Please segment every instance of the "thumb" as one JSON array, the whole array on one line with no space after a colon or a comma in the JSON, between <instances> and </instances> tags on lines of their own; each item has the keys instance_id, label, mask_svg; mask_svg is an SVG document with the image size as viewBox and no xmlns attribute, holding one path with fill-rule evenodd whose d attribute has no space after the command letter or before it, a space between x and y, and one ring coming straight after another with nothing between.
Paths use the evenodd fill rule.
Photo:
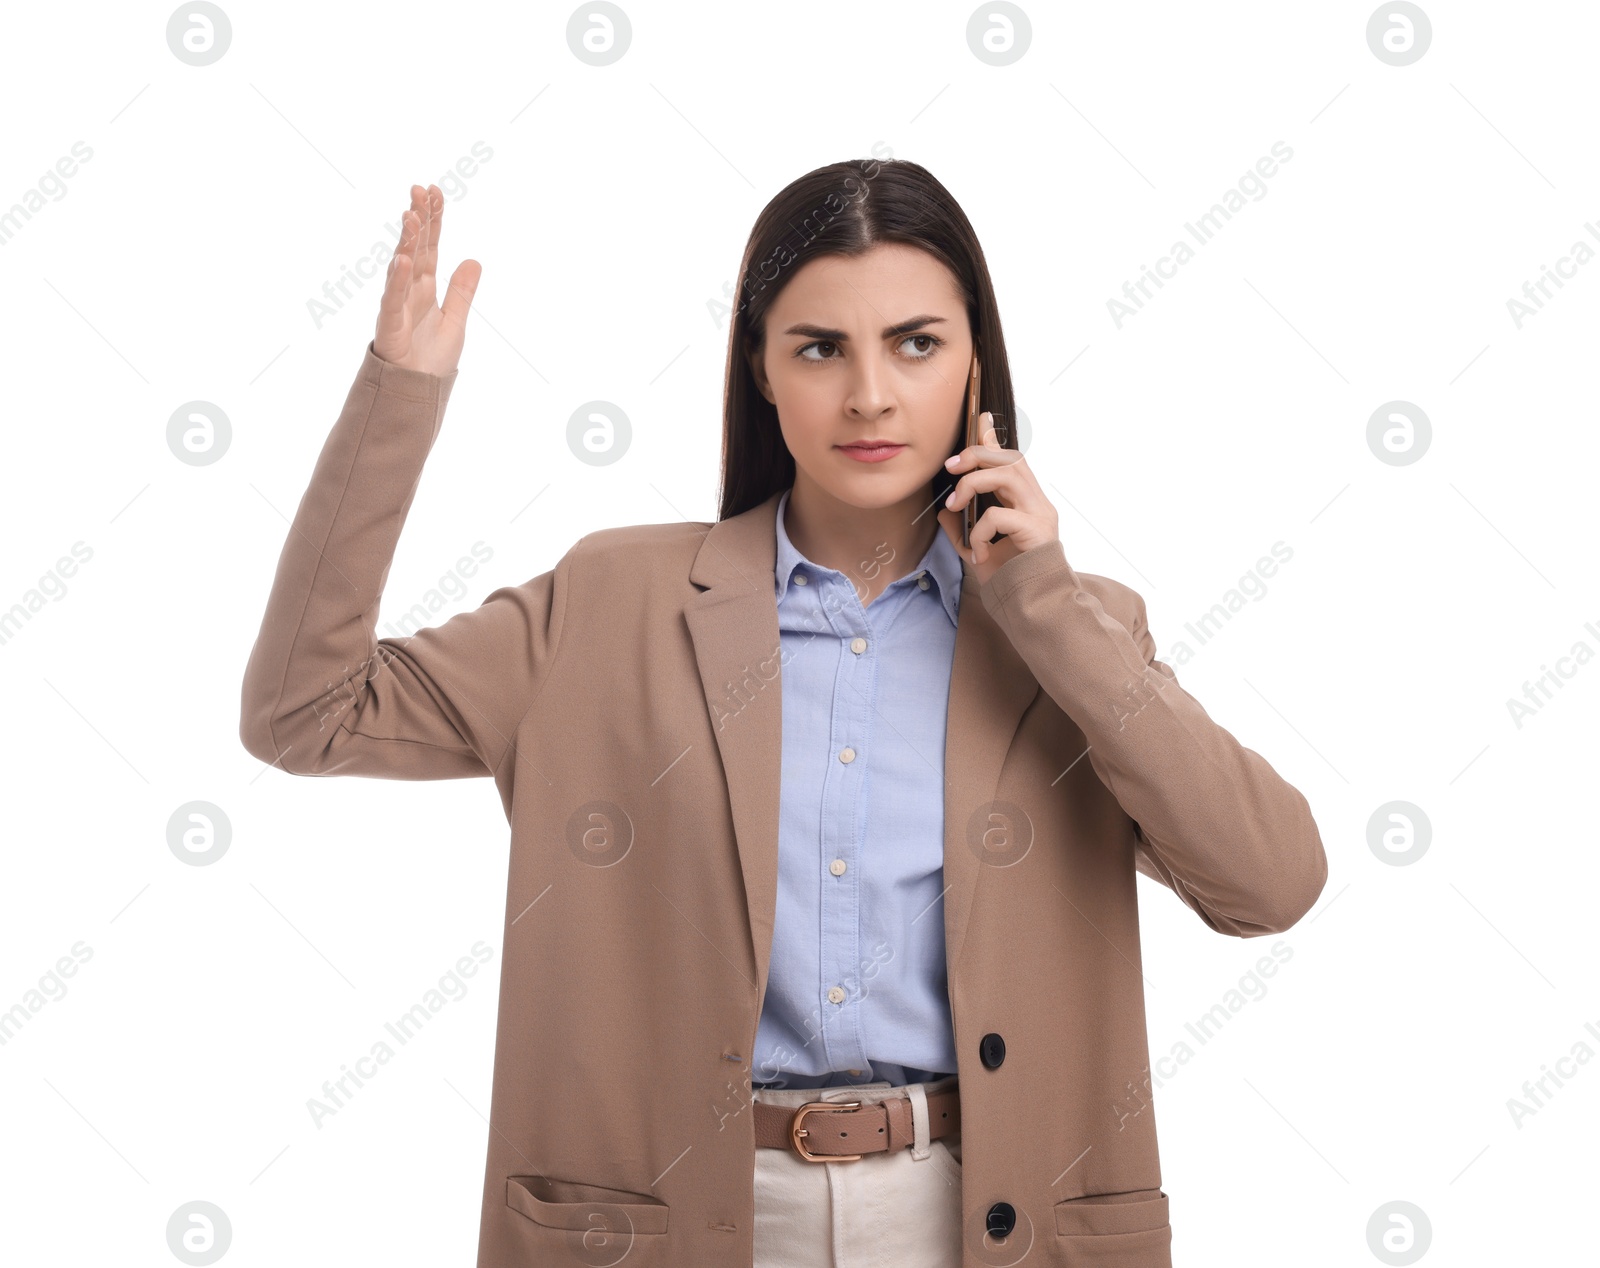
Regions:
<instances>
[{"instance_id":1,"label":"thumb","mask_svg":"<svg viewBox=\"0 0 1600 1268\"><path fill-rule=\"evenodd\" d=\"M481 276L481 264L471 258L462 261L451 276L442 308L443 315L448 321L463 327Z\"/></svg>"}]
</instances>

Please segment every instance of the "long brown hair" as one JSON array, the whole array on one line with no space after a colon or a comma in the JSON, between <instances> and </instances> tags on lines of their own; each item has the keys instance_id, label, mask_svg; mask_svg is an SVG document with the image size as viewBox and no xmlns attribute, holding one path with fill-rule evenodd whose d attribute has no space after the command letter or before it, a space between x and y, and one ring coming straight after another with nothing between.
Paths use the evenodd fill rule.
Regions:
<instances>
[{"instance_id":1,"label":"long brown hair","mask_svg":"<svg viewBox=\"0 0 1600 1268\"><path fill-rule=\"evenodd\" d=\"M742 258L736 292L739 301L730 328L725 384L723 447L719 520L740 514L794 483L795 462L781 434L776 407L759 392L749 360L764 348L766 313L797 269L819 256L859 256L880 243L898 242L925 250L950 268L963 295L981 363L980 408L993 411L1009 448L1017 448L1013 391L1000 318L986 261L973 228L950 192L920 164L891 158L837 162L811 171L781 190L758 215ZM941 502L956 481L943 467L934 477L934 494ZM964 432L950 452L964 446Z\"/></svg>"}]
</instances>

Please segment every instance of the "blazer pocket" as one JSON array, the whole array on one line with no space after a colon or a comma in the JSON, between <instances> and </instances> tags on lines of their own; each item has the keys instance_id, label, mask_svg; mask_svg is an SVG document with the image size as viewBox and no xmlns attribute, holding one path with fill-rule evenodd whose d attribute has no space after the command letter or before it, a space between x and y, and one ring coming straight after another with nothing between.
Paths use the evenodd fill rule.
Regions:
<instances>
[{"instance_id":1,"label":"blazer pocket","mask_svg":"<svg viewBox=\"0 0 1600 1268\"><path fill-rule=\"evenodd\" d=\"M1159 1189L1117 1194L1094 1195L1055 1203L1056 1234L1072 1247L1074 1264L1137 1264L1144 1268L1170 1268L1169 1196Z\"/></svg>"},{"instance_id":2,"label":"blazer pocket","mask_svg":"<svg viewBox=\"0 0 1600 1268\"><path fill-rule=\"evenodd\" d=\"M649 1195L542 1176L512 1176L507 1179L507 1205L536 1223L549 1228L585 1232L609 1232L624 1236L666 1234L668 1227L668 1205Z\"/></svg>"}]
</instances>

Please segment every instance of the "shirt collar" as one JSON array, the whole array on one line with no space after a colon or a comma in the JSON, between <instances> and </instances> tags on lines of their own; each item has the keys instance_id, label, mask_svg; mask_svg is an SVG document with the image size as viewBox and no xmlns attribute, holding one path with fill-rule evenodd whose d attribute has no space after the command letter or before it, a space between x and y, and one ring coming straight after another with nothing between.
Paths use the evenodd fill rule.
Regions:
<instances>
[{"instance_id":1,"label":"shirt collar","mask_svg":"<svg viewBox=\"0 0 1600 1268\"><path fill-rule=\"evenodd\" d=\"M915 578L925 572L938 587L938 596L952 624L957 624L962 573L961 558L941 526L936 532L933 542L915 570L908 576ZM775 597L780 603L787 591L793 571L801 562L820 571L828 571L807 558L794 546L786 531L784 517L791 489L784 491L777 505L776 530Z\"/></svg>"}]
</instances>

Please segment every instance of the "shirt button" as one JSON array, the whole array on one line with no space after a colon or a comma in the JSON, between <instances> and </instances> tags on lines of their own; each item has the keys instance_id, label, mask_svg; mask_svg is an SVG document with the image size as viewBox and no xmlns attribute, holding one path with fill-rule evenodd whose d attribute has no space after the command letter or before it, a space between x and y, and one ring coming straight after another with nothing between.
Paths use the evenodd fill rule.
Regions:
<instances>
[{"instance_id":1,"label":"shirt button","mask_svg":"<svg viewBox=\"0 0 1600 1268\"><path fill-rule=\"evenodd\" d=\"M829 989L828 996L829 1001L837 1004L843 1001L845 997L845 993L842 988L836 986Z\"/></svg>"},{"instance_id":2,"label":"shirt button","mask_svg":"<svg viewBox=\"0 0 1600 1268\"><path fill-rule=\"evenodd\" d=\"M930 589L930 581L924 572L918 576L918 585L920 589L925 590Z\"/></svg>"},{"instance_id":3,"label":"shirt button","mask_svg":"<svg viewBox=\"0 0 1600 1268\"><path fill-rule=\"evenodd\" d=\"M858 655L864 652L867 647L867 640L861 637L857 637L852 640L850 646L852 651Z\"/></svg>"},{"instance_id":4,"label":"shirt button","mask_svg":"<svg viewBox=\"0 0 1600 1268\"><path fill-rule=\"evenodd\" d=\"M829 864L829 869L833 875L838 876L843 874L847 869L847 865L843 859L836 858Z\"/></svg>"},{"instance_id":5,"label":"shirt button","mask_svg":"<svg viewBox=\"0 0 1600 1268\"><path fill-rule=\"evenodd\" d=\"M809 584L807 576L802 573L797 573L794 578L795 584L800 585L805 585Z\"/></svg>"},{"instance_id":6,"label":"shirt button","mask_svg":"<svg viewBox=\"0 0 1600 1268\"><path fill-rule=\"evenodd\" d=\"M840 751L839 756L841 762L848 764L854 761L856 755L855 750L848 746Z\"/></svg>"}]
</instances>

